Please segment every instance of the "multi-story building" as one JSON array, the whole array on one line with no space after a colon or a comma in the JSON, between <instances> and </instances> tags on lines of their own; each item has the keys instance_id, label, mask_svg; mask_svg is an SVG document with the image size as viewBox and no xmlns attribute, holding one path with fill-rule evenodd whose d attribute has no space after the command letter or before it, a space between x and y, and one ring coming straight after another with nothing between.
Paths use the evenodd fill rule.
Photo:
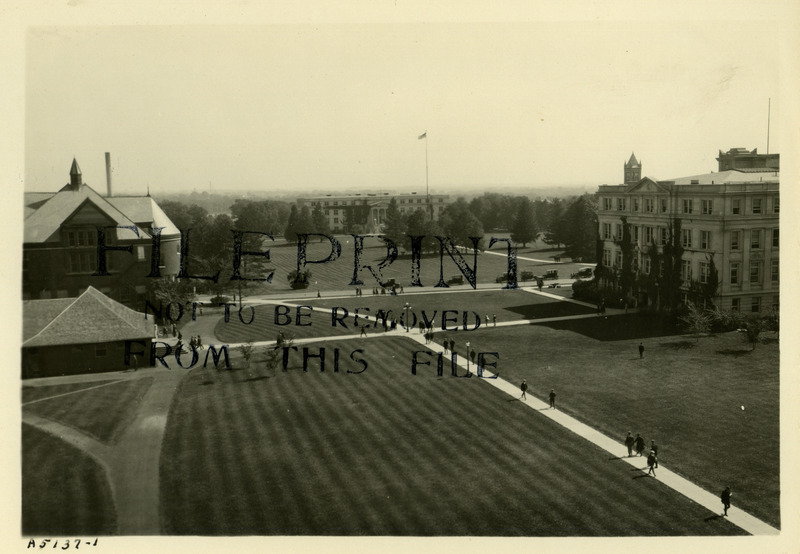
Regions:
<instances>
[{"instance_id":1,"label":"multi-story building","mask_svg":"<svg viewBox=\"0 0 800 554\"><path fill-rule=\"evenodd\" d=\"M319 206L328 220L328 224L332 232L340 232L344 230L346 219L363 228L364 232L379 232L385 221L387 209L390 201L394 198L401 213L408 214L420 209L430 214L434 219L438 219L450 201L449 195L443 194L435 194L425 195L414 192L397 194L385 192L345 195L330 195L302 198L297 199L298 207L308 206L312 212L315 207Z\"/></svg>"},{"instance_id":2,"label":"multi-story building","mask_svg":"<svg viewBox=\"0 0 800 554\"><path fill-rule=\"evenodd\" d=\"M602 184L598 191L598 211L599 235L603 245L603 265L615 269L622 266L622 251L619 243L624 225L620 217L625 216L631 227L631 236L634 247L633 268L639 275L661 270L651 267L647 249L654 244L661 252L668 237L668 226L676 217L681 220L681 244L683 248L681 275L684 289L688 290L690 281L707 282L712 257L718 272L719 284L715 304L722 308L751 312L763 312L779 307L779 154L761 155L741 149L733 149L726 153L720 152L719 172L684 177L662 181L643 177L636 183L611 186ZM647 301L640 292L639 302ZM739 153L746 159L737 160Z\"/></svg>"},{"instance_id":3,"label":"multi-story building","mask_svg":"<svg viewBox=\"0 0 800 554\"><path fill-rule=\"evenodd\" d=\"M57 192L25 193L25 204L23 259L23 300L77 297L90 286L122 304L140 307L151 270L152 229L160 228L159 273L164 277L177 275L179 267L180 232L150 196L112 196L109 179L107 195L103 196L84 183L78 162L74 159L70 171L70 182ZM97 269L97 227L104 228L106 244L111 247L130 247L130 252L109 250L106 256L108 276L94 275Z\"/></svg>"}]
</instances>

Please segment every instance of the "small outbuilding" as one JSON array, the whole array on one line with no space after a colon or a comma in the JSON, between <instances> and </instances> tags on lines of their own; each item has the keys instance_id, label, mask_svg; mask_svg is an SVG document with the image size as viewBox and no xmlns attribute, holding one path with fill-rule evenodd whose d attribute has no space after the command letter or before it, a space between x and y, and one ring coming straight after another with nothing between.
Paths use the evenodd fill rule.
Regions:
<instances>
[{"instance_id":1,"label":"small outbuilding","mask_svg":"<svg viewBox=\"0 0 800 554\"><path fill-rule=\"evenodd\" d=\"M145 314L131 309L111 299L90 285L79 297L23 301L22 379L28 378L117 371L131 368L134 364L133 354L139 367L149 366L154 324L153 319L145 319Z\"/></svg>"}]
</instances>

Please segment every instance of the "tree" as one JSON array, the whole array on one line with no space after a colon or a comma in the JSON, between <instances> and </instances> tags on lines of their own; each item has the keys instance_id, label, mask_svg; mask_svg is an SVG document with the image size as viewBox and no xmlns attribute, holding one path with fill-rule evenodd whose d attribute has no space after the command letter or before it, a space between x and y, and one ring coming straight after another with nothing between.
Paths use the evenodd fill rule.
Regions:
<instances>
[{"instance_id":1,"label":"tree","mask_svg":"<svg viewBox=\"0 0 800 554\"><path fill-rule=\"evenodd\" d=\"M195 227L205 221L209 214L205 209L195 204L189 205L177 201L163 200L158 203L160 207L174 224L181 230L185 230Z\"/></svg>"},{"instance_id":2,"label":"tree","mask_svg":"<svg viewBox=\"0 0 800 554\"><path fill-rule=\"evenodd\" d=\"M418 209L407 217L407 226L406 231L409 236L424 236L421 247L423 252L436 252L439 248L439 242L435 237L444 234L438 223L430 219L423 209Z\"/></svg>"},{"instance_id":3,"label":"tree","mask_svg":"<svg viewBox=\"0 0 800 554\"><path fill-rule=\"evenodd\" d=\"M298 212L297 205L292 203L284 232L284 237L287 242L296 242L297 238Z\"/></svg>"},{"instance_id":4,"label":"tree","mask_svg":"<svg viewBox=\"0 0 800 554\"><path fill-rule=\"evenodd\" d=\"M484 231L481 223L470 210L468 205L464 198L459 198L454 202L447 206L440 217L439 225L446 236L452 240L454 244L464 246L471 246L472 242L469 237L482 237L478 244L478 248L482 248Z\"/></svg>"},{"instance_id":5,"label":"tree","mask_svg":"<svg viewBox=\"0 0 800 554\"><path fill-rule=\"evenodd\" d=\"M756 344L758 343L760 334L764 328L761 318L757 315L752 315L746 318L745 323L745 338L752 346L751 350L755 350Z\"/></svg>"},{"instance_id":6,"label":"tree","mask_svg":"<svg viewBox=\"0 0 800 554\"><path fill-rule=\"evenodd\" d=\"M253 342L247 341L243 343L238 347L244 361L244 368L249 369L250 365L250 360L254 352Z\"/></svg>"},{"instance_id":7,"label":"tree","mask_svg":"<svg viewBox=\"0 0 800 554\"><path fill-rule=\"evenodd\" d=\"M709 262L709 268L706 282L703 287L703 298L706 303L714 305L714 299L716 298L719 285L719 275L714 260L714 254L712 253L708 256Z\"/></svg>"},{"instance_id":8,"label":"tree","mask_svg":"<svg viewBox=\"0 0 800 554\"><path fill-rule=\"evenodd\" d=\"M538 231L535 217L533 204L529 198L524 196L519 198L516 209L512 217L512 222L510 226L511 236L511 240L517 243L521 242L524 249L528 242L534 241L538 235Z\"/></svg>"},{"instance_id":9,"label":"tree","mask_svg":"<svg viewBox=\"0 0 800 554\"><path fill-rule=\"evenodd\" d=\"M559 225L559 241L565 244L565 253L574 259L602 262L602 242L600 242L599 254L596 248L599 240L598 223L594 202L588 196L581 196L569 205L562 214Z\"/></svg>"},{"instance_id":10,"label":"tree","mask_svg":"<svg viewBox=\"0 0 800 554\"><path fill-rule=\"evenodd\" d=\"M663 248L663 254L664 274L661 280L662 285L660 288L662 301L662 306L671 311L675 310L681 302L681 288L683 281L681 276L682 266L682 256L684 251L681 240L681 218L673 218L668 222L667 235L667 240Z\"/></svg>"},{"instance_id":11,"label":"tree","mask_svg":"<svg viewBox=\"0 0 800 554\"><path fill-rule=\"evenodd\" d=\"M395 243L399 247L405 245L407 240L405 236L407 229L407 220L399 210L396 199L392 198L389 203L386 213L386 217L384 225L384 235Z\"/></svg>"},{"instance_id":12,"label":"tree","mask_svg":"<svg viewBox=\"0 0 800 554\"><path fill-rule=\"evenodd\" d=\"M566 244L569 231L568 225L565 225L565 201L562 199L553 199L549 202L545 202L545 218L547 219L542 220L537 213L537 221L545 221L545 229L544 242L550 245L560 246L562 243Z\"/></svg>"},{"instance_id":13,"label":"tree","mask_svg":"<svg viewBox=\"0 0 800 554\"><path fill-rule=\"evenodd\" d=\"M679 318L685 325L687 330L694 335L697 343L700 336L708 333L711 329L713 321L713 317L712 313L699 307L693 301L686 304L686 313Z\"/></svg>"},{"instance_id":14,"label":"tree","mask_svg":"<svg viewBox=\"0 0 800 554\"><path fill-rule=\"evenodd\" d=\"M312 221L313 232L323 234L330 234L330 229L329 225L328 220L319 204L316 204L314 208L311 215Z\"/></svg>"},{"instance_id":15,"label":"tree","mask_svg":"<svg viewBox=\"0 0 800 554\"><path fill-rule=\"evenodd\" d=\"M621 249L622 255L622 265L619 269L620 282L619 282L623 298L628 298L634 281L633 262L633 258L634 254L631 233L631 226L627 221L627 216L621 216L622 226L622 236L618 243Z\"/></svg>"}]
</instances>

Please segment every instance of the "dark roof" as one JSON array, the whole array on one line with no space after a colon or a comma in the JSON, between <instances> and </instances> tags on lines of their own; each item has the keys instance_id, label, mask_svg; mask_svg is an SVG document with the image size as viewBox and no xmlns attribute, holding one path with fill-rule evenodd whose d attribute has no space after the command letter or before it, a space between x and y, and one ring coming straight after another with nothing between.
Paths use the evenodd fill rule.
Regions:
<instances>
[{"instance_id":1,"label":"dark roof","mask_svg":"<svg viewBox=\"0 0 800 554\"><path fill-rule=\"evenodd\" d=\"M640 164L636 158L633 152L632 153L626 165L630 167L638 167Z\"/></svg>"},{"instance_id":2,"label":"dark roof","mask_svg":"<svg viewBox=\"0 0 800 554\"><path fill-rule=\"evenodd\" d=\"M73 162L70 171L70 175L80 175L82 174L77 162L77 161L74 157Z\"/></svg>"},{"instance_id":3,"label":"dark roof","mask_svg":"<svg viewBox=\"0 0 800 554\"><path fill-rule=\"evenodd\" d=\"M90 286L80 297L74 298L23 301L23 347L37 347L59 345L100 343L151 338L153 331L153 322L145 319L145 315L128 308L104 295L96 289Z\"/></svg>"}]
</instances>

